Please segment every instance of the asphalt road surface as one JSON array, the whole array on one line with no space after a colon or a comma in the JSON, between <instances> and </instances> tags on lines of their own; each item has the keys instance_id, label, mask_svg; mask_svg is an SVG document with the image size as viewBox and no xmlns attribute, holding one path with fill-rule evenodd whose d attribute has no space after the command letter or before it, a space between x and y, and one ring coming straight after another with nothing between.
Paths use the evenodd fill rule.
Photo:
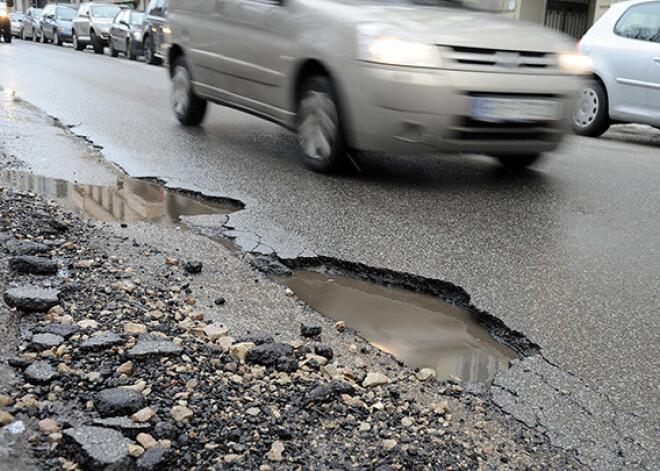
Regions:
<instances>
[{"instance_id":1,"label":"asphalt road surface","mask_svg":"<svg viewBox=\"0 0 660 471\"><path fill-rule=\"evenodd\" d=\"M214 105L200 129L181 128L170 111L167 69L60 47L16 41L0 48L0 85L58 119L103 148L103 155L133 176L155 176L177 185L242 200L247 207L230 218L244 249L274 250L282 257L317 254L447 281L466 289L476 306L494 315L542 346L544 358L599 391L617 409L643 418L650 434L657 432L660 395L660 132L651 128L620 127L599 139L569 137L561 148L532 170L517 175L504 170L493 160L480 156L366 156L363 175L331 177L314 174L301 165L295 137L275 125Z\"/></svg>"}]
</instances>

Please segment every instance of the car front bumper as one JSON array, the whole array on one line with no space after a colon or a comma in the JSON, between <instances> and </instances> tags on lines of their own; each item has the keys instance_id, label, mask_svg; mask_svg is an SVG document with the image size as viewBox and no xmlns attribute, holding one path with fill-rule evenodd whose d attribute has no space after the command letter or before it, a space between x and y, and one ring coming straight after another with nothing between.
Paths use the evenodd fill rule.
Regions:
<instances>
[{"instance_id":1,"label":"car front bumper","mask_svg":"<svg viewBox=\"0 0 660 471\"><path fill-rule=\"evenodd\" d=\"M506 73L492 73L396 67L355 62L349 82L340 83L340 96L347 98L342 101L347 137L351 146L360 150L384 152L462 152L500 154L526 154L553 150L558 145L568 128L573 107L573 102L581 83L576 77L556 74L552 75ZM546 99L560 102L562 118L548 122L484 122L472 117L471 109L474 96L486 96L512 99Z\"/></svg>"}]
</instances>

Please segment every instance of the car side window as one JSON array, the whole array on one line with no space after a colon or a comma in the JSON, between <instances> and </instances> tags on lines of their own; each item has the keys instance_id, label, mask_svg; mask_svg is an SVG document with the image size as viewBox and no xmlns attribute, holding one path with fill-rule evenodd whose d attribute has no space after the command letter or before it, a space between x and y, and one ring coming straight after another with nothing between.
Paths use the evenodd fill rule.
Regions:
<instances>
[{"instance_id":1,"label":"car side window","mask_svg":"<svg viewBox=\"0 0 660 471\"><path fill-rule=\"evenodd\" d=\"M616 24L614 29L614 33L619 36L635 40L660 42L660 2L655 2L639 5L635 5L631 7L624 13Z\"/></svg>"}]
</instances>

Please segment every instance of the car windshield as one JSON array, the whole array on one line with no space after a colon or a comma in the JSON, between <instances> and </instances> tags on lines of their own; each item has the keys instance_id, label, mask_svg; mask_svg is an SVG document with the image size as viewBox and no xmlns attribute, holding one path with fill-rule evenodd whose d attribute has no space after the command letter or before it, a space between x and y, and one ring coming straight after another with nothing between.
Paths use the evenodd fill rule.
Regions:
<instances>
[{"instance_id":1,"label":"car windshield","mask_svg":"<svg viewBox=\"0 0 660 471\"><path fill-rule=\"evenodd\" d=\"M76 13L76 10L71 8L58 8L57 11L57 18L58 20L67 21L72 21Z\"/></svg>"},{"instance_id":2,"label":"car windshield","mask_svg":"<svg viewBox=\"0 0 660 471\"><path fill-rule=\"evenodd\" d=\"M133 13L131 16L130 21L131 25L139 26L143 23L144 13Z\"/></svg>"},{"instance_id":3,"label":"car windshield","mask_svg":"<svg viewBox=\"0 0 660 471\"><path fill-rule=\"evenodd\" d=\"M18 13L13 13L9 15L11 20L15 21L20 20L23 18L23 15Z\"/></svg>"},{"instance_id":4,"label":"car windshield","mask_svg":"<svg viewBox=\"0 0 660 471\"><path fill-rule=\"evenodd\" d=\"M114 18L121 8L117 6L94 6L91 8L92 12L92 16L102 18Z\"/></svg>"},{"instance_id":5,"label":"car windshield","mask_svg":"<svg viewBox=\"0 0 660 471\"><path fill-rule=\"evenodd\" d=\"M43 10L44 9L32 9L33 13L32 14L34 18L37 18L42 14Z\"/></svg>"}]
</instances>

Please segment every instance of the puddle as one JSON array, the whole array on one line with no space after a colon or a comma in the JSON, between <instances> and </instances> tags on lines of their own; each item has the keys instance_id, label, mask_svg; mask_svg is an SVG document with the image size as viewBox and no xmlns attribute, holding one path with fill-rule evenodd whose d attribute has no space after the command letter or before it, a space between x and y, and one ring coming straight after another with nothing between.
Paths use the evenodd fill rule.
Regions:
<instances>
[{"instance_id":1,"label":"puddle","mask_svg":"<svg viewBox=\"0 0 660 471\"><path fill-rule=\"evenodd\" d=\"M411 367L432 368L436 371L439 379L447 379L451 374L470 381L487 382L492 379L498 370L507 368L509 360L518 358L514 351L493 339L483 327L479 325L469 313L434 297L415 293L402 289L385 287L343 276L328 275L310 271L297 271L293 277L279 278L279 282L289 287L302 299L315 309L333 319L345 321L346 325L360 332L371 344L393 355Z\"/></svg>"},{"instance_id":2,"label":"puddle","mask_svg":"<svg viewBox=\"0 0 660 471\"><path fill-rule=\"evenodd\" d=\"M403 289L389 288L343 276L327 275L312 271L300 270L293 277L279 278L279 282L289 287L302 299L318 311L334 319L345 321L348 326L358 331L375 346L393 355L412 367L432 367L441 379L454 375L470 381L487 382L492 379L497 371L508 366L508 361L518 357L512 350L496 341L467 312L431 296L418 294ZM164 226L187 228L187 217L194 223L196 216L228 214L237 210L236 205L206 200L176 191L169 191L159 184L119 175L114 186L79 184L65 180L45 177L22 171L6 170L0 173L0 183L4 186L40 194L57 202L82 217L100 221L129 223L143 221ZM207 235L231 249L238 250L225 238Z\"/></svg>"},{"instance_id":3,"label":"puddle","mask_svg":"<svg viewBox=\"0 0 660 471\"><path fill-rule=\"evenodd\" d=\"M45 177L22 171L6 170L1 172L0 181L3 186L40 194L53 200L83 217L106 222L119 222L128 223L142 221L170 227L184 227L180 217L215 214L227 214L236 211L236 207L229 204L204 200L179 192L166 190L163 186L146 181L122 176L117 178L115 186L103 186L73 183L69 181Z\"/></svg>"}]
</instances>

